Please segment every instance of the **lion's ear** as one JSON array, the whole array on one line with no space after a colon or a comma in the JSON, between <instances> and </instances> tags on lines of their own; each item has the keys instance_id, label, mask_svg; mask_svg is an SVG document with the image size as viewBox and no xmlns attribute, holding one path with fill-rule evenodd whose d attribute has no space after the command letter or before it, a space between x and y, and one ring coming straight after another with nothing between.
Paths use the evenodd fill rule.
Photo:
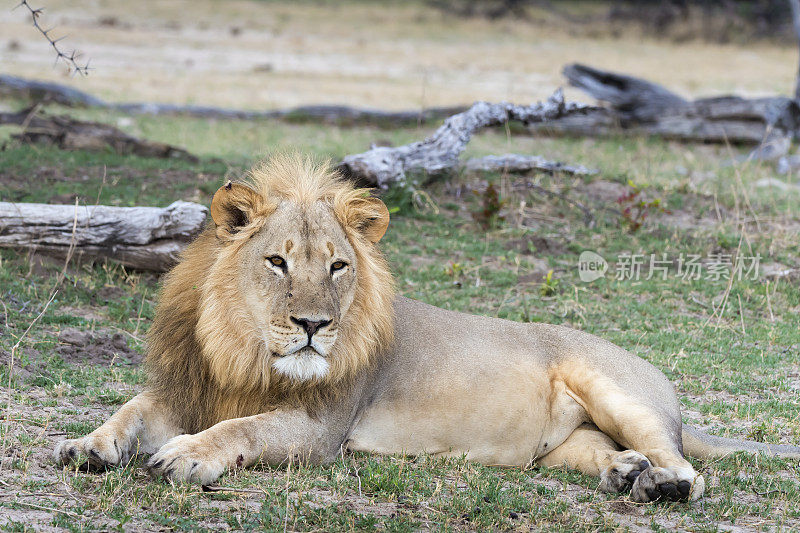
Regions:
<instances>
[{"instance_id":1,"label":"lion's ear","mask_svg":"<svg viewBox=\"0 0 800 533\"><path fill-rule=\"evenodd\" d=\"M384 203L379 199L374 197L362 197L351 200L347 206L347 223L360 232L372 243L377 243L383 236L387 230L390 218L390 214L388 209Z\"/></svg>"},{"instance_id":2,"label":"lion's ear","mask_svg":"<svg viewBox=\"0 0 800 533\"><path fill-rule=\"evenodd\" d=\"M258 210L264 198L247 186L229 181L225 185L219 188L214 195L210 209L212 218L217 226L217 236L224 237L237 233L241 228L250 222L254 213Z\"/></svg>"}]
</instances>

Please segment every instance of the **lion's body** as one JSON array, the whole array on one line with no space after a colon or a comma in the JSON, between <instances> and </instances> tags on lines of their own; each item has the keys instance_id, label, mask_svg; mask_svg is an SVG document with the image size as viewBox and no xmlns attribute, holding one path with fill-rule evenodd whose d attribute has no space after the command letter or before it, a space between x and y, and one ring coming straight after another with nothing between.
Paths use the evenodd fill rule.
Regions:
<instances>
[{"instance_id":1,"label":"lion's body","mask_svg":"<svg viewBox=\"0 0 800 533\"><path fill-rule=\"evenodd\" d=\"M647 361L595 336L560 326L518 323L452 312L394 296L391 274L376 245L386 229L389 213L381 203L306 160L288 158L254 173L250 188L230 183L216 193L211 209L215 223L186 250L182 262L167 276L150 336L147 388L89 436L61 443L55 450L56 459L63 462L84 453L94 465L119 464L136 452L152 453L150 471L171 479L210 483L226 470L259 462L279 463L296 458L316 462L332 461L345 449L385 453L461 455L488 465L566 465L600 477L603 491L631 490L634 500L698 498L705 483L683 456L684 443L699 457L713 457L736 450L763 451L800 459L800 449L720 439L682 428L679 402L668 379Z\"/></svg>"},{"instance_id":2,"label":"lion's body","mask_svg":"<svg viewBox=\"0 0 800 533\"><path fill-rule=\"evenodd\" d=\"M374 398L364 409L349 438L349 449L387 453L429 453L461 456L487 464L524 466L554 450L579 426L591 419L570 388L571 368L577 365L582 373L609 378L630 390L630 400L654 407L653 391L667 397L666 412L680 413L669 383L654 367L610 343L576 330L543 324L526 324L448 311L399 297L396 302L396 344L386 358L379 358L381 367L376 381L370 388ZM644 378L650 385L649 396L634 383Z\"/></svg>"}]
</instances>

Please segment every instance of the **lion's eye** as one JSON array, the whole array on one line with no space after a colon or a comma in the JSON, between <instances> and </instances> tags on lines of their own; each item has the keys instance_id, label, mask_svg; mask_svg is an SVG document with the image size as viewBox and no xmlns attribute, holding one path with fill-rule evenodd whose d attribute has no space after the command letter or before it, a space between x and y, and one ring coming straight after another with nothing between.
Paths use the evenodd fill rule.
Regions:
<instances>
[{"instance_id":1,"label":"lion's eye","mask_svg":"<svg viewBox=\"0 0 800 533\"><path fill-rule=\"evenodd\" d=\"M347 265L348 264L343 261L335 261L331 266L331 273L341 270L347 266Z\"/></svg>"},{"instance_id":2,"label":"lion's eye","mask_svg":"<svg viewBox=\"0 0 800 533\"><path fill-rule=\"evenodd\" d=\"M286 264L285 260L282 257L278 256L272 256L267 258L267 262L268 261L273 265L280 268L285 268Z\"/></svg>"}]
</instances>

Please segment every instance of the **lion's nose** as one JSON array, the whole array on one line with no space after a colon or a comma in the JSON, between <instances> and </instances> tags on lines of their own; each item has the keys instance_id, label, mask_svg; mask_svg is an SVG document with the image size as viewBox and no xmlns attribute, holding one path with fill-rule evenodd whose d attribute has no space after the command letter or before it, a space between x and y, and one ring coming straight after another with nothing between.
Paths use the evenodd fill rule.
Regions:
<instances>
[{"instance_id":1,"label":"lion's nose","mask_svg":"<svg viewBox=\"0 0 800 533\"><path fill-rule=\"evenodd\" d=\"M309 339L319 330L331 324L332 320L313 320L306 318L298 318L293 316L289 318L292 322L302 327L307 334Z\"/></svg>"}]
</instances>

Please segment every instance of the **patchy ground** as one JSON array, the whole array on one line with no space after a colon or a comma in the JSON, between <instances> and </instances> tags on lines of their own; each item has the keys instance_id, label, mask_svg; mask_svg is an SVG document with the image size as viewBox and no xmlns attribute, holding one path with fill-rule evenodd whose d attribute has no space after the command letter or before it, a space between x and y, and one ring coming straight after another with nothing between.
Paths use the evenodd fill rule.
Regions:
<instances>
[{"instance_id":1,"label":"patchy ground","mask_svg":"<svg viewBox=\"0 0 800 533\"><path fill-rule=\"evenodd\" d=\"M710 178L700 171L725 161L725 151L704 150L694 178L669 171L685 159L688 148L668 142L592 141L592 151L580 162L605 169L599 177L575 179L564 176L458 176L431 187L428 202L392 193L385 198L395 214L383 246L393 266L401 293L444 307L517 320L557 322L593 332L630 349L662 368L675 384L684 404L686 421L715 433L772 442L800 442L797 394L800 300L797 284L798 197L774 194L752 185L771 170L741 166L742 186L732 187L723 166ZM152 530L175 529L360 530L519 530L775 529L800 527L800 482L796 463L740 455L696 465L709 482L706 496L700 503L641 505L596 491L596 480L557 469L492 469L461 460L346 455L329 467L259 468L228 473L213 494L148 479L139 460L124 468L96 474L55 467L48 458L57 440L89 433L143 386L141 359L158 289L156 276L129 272L114 264L70 265L56 288L63 264L5 251L0 252L0 292L3 302L0 343L0 379L6 386L0 467L0 527L9 530ZM216 163L173 163L165 172L157 169L161 162L107 155L65 154L49 149L15 146L15 157L0 167L3 199L80 197L79 201L162 204L209 194L228 171ZM713 254L737 254L762 254L763 272L753 280L685 280L677 271L680 254L699 254L707 266ZM619 258L631 253L668 255L671 261L666 280L642 270L638 279L616 279ZM579 252L590 249L605 257L610 267L606 277L590 283L580 282L576 265ZM650 208L636 232L622 214L633 179L647 204L658 198L663 208ZM585 142L516 138L509 141L574 158L584 152ZM499 192L498 210L488 226L481 226L489 183ZM640 153L650 158L634 164L612 157L621 142L625 153ZM492 151L499 140L490 131L472 149ZM57 287L58 295L28 333L24 334ZM589 228L576 202L592 212L596 224ZM366 129L349 135L407 135ZM532 183L563 196L556 199L524 184ZM41 178L32 189L22 178L31 172ZM19 340L12 366L9 354Z\"/></svg>"}]
</instances>

